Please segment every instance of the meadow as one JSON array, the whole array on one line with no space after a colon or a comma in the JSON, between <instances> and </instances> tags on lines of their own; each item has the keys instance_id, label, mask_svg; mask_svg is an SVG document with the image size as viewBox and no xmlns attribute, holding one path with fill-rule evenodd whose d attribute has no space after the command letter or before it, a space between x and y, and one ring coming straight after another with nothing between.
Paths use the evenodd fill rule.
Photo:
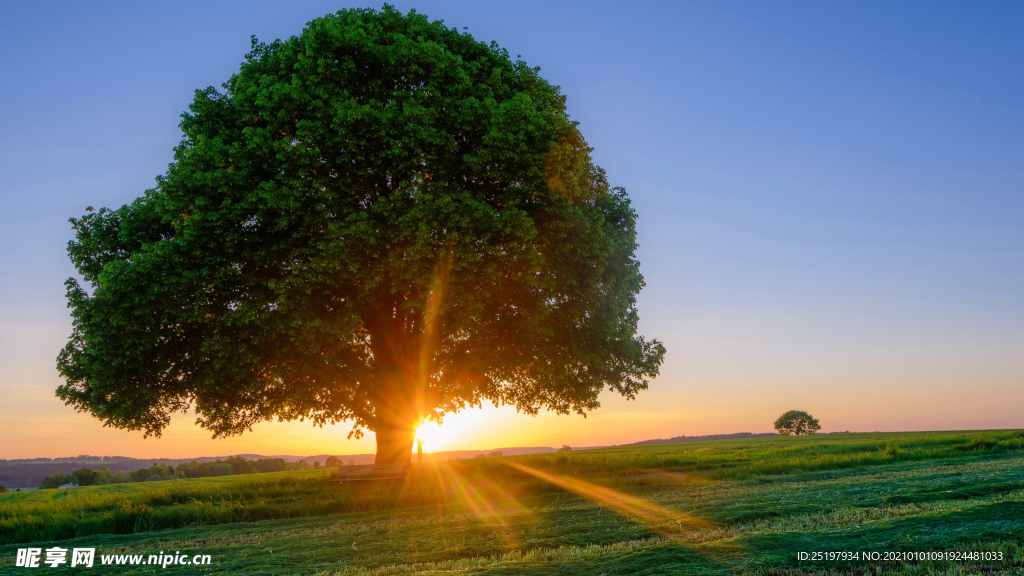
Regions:
<instances>
[{"instance_id":1,"label":"meadow","mask_svg":"<svg viewBox=\"0 0 1024 576\"><path fill-rule=\"evenodd\" d=\"M845 434L690 442L528 456L476 459L424 465L408 483L335 485L329 481L330 471L298 471L0 494L0 574L294 574L386 576L408 574L673 574L832 575L875 574L1024 574L1024 430L1001 431ZM17 548L96 547L93 568L15 567ZM100 556L155 555L210 555L211 564L203 566L102 566Z\"/></svg>"}]
</instances>

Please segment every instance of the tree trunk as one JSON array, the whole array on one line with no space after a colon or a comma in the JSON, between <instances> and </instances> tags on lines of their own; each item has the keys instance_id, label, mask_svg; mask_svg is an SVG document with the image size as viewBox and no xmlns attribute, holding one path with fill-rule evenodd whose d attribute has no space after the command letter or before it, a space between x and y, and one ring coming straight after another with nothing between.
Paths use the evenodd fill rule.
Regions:
<instances>
[{"instance_id":1,"label":"tree trunk","mask_svg":"<svg viewBox=\"0 0 1024 576\"><path fill-rule=\"evenodd\" d=\"M377 452L376 450L375 464L411 464L412 447L415 439L415 427L408 423L382 423L375 429Z\"/></svg>"}]
</instances>

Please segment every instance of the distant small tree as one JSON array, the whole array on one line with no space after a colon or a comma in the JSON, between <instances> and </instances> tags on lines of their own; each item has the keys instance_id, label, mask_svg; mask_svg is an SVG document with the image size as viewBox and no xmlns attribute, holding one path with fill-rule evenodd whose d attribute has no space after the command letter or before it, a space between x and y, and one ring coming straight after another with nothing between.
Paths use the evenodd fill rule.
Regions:
<instances>
[{"instance_id":1,"label":"distant small tree","mask_svg":"<svg viewBox=\"0 0 1024 576\"><path fill-rule=\"evenodd\" d=\"M233 474L233 469L230 463L218 463L210 466L210 475L215 476L224 476Z\"/></svg>"},{"instance_id":2,"label":"distant small tree","mask_svg":"<svg viewBox=\"0 0 1024 576\"><path fill-rule=\"evenodd\" d=\"M9 491L7 487L3 485L0 485L0 493L5 493Z\"/></svg>"},{"instance_id":3,"label":"distant small tree","mask_svg":"<svg viewBox=\"0 0 1024 576\"><path fill-rule=\"evenodd\" d=\"M263 458L254 462L254 465L257 471L262 473L271 472L277 472L285 470L287 466L287 462L281 458Z\"/></svg>"},{"instance_id":4,"label":"distant small tree","mask_svg":"<svg viewBox=\"0 0 1024 576\"><path fill-rule=\"evenodd\" d=\"M256 473L257 470L253 462L241 456L232 456L225 461L232 465L232 474L247 474Z\"/></svg>"},{"instance_id":5,"label":"distant small tree","mask_svg":"<svg viewBox=\"0 0 1024 576\"><path fill-rule=\"evenodd\" d=\"M503 451L499 450L497 450L490 452L487 457L502 457L504 456Z\"/></svg>"},{"instance_id":6,"label":"distant small tree","mask_svg":"<svg viewBox=\"0 0 1024 576\"><path fill-rule=\"evenodd\" d=\"M169 479L175 477L174 467L169 464L164 463L162 464L155 464L148 468L137 471L138 477L142 480L148 481L152 479L152 476L157 476L161 479Z\"/></svg>"},{"instance_id":7,"label":"distant small tree","mask_svg":"<svg viewBox=\"0 0 1024 576\"><path fill-rule=\"evenodd\" d=\"M571 452L574 450L568 445L564 445L559 449L556 451L561 453L565 452Z\"/></svg>"},{"instance_id":8,"label":"distant small tree","mask_svg":"<svg viewBox=\"0 0 1024 576\"><path fill-rule=\"evenodd\" d=\"M78 480L75 482L81 486L86 486L93 485L98 483L99 473L87 467L72 472L72 475Z\"/></svg>"},{"instance_id":9,"label":"distant small tree","mask_svg":"<svg viewBox=\"0 0 1024 576\"><path fill-rule=\"evenodd\" d=\"M55 472L43 480L40 486L41 489L51 489L66 484L75 483L78 481L74 476L60 472Z\"/></svg>"},{"instance_id":10,"label":"distant small tree","mask_svg":"<svg viewBox=\"0 0 1024 576\"><path fill-rule=\"evenodd\" d=\"M820 426L819 421L806 412L795 410L790 410L779 417L774 424L775 429L782 435L806 435L813 434L820 430Z\"/></svg>"},{"instance_id":11,"label":"distant small tree","mask_svg":"<svg viewBox=\"0 0 1024 576\"><path fill-rule=\"evenodd\" d=\"M341 466L341 460L336 456L328 456L323 467L328 468L333 468Z\"/></svg>"},{"instance_id":12,"label":"distant small tree","mask_svg":"<svg viewBox=\"0 0 1024 576\"><path fill-rule=\"evenodd\" d=\"M176 468L176 472L183 472L187 478L199 478L199 463L195 461L179 463Z\"/></svg>"}]
</instances>

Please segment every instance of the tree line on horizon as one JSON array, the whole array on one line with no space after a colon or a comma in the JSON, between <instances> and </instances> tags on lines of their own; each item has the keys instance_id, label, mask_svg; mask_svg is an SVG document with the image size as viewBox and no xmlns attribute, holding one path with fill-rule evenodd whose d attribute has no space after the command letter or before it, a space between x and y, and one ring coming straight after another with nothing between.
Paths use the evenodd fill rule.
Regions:
<instances>
[{"instance_id":1,"label":"tree line on horizon","mask_svg":"<svg viewBox=\"0 0 1024 576\"><path fill-rule=\"evenodd\" d=\"M66 484L75 484L82 486L151 481L195 478L299 470L312 470L322 468L318 461L310 464L302 460L295 462L288 462L282 458L265 458L250 460L240 456L235 456L222 460L218 459L211 462L190 461L181 463L176 466L166 463L160 463L131 472L123 471L113 473L104 465L95 470L85 467L70 473L55 472L42 481L39 489L53 489ZM341 460L334 456L329 456L325 467L341 465Z\"/></svg>"}]
</instances>

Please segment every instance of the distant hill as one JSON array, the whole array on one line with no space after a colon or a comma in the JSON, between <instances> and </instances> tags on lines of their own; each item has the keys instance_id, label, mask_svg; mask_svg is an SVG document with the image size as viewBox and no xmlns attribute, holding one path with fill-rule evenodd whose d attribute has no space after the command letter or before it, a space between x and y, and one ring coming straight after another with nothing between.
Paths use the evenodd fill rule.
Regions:
<instances>
[{"instance_id":1,"label":"distant hill","mask_svg":"<svg viewBox=\"0 0 1024 576\"><path fill-rule=\"evenodd\" d=\"M73 457L0 460L0 484L11 490L18 488L38 487L44 478L55 472L69 473L85 467L95 470L105 465L113 474L120 471L130 472L159 463L177 464L194 460L202 462L215 461L217 457L206 457L175 459L141 459L118 456L80 456Z\"/></svg>"},{"instance_id":2,"label":"distant hill","mask_svg":"<svg viewBox=\"0 0 1024 576\"><path fill-rule=\"evenodd\" d=\"M742 432L740 433L704 435L700 436L688 436L684 435L665 439L655 439L620 445L615 447L623 447L656 444L703 441L749 438L779 436L779 433L756 433Z\"/></svg>"},{"instance_id":3,"label":"distant hill","mask_svg":"<svg viewBox=\"0 0 1024 576\"><path fill-rule=\"evenodd\" d=\"M224 460L234 455L210 457L180 458L151 458L143 459L118 456L103 456L82 455L74 457L18 459L0 460L0 484L11 490L38 487L44 478L56 472L69 473L85 467L95 470L104 465L113 473L121 471L130 472L159 463L165 463L175 466L184 462L211 462L219 459ZM504 455L523 455L556 452L552 447L507 447L484 450L462 450L424 453L424 462L471 458L481 455L486 456L498 450ZM330 454L307 456L244 454L237 455L253 461L262 458L281 458L289 462L304 461L310 464L317 462L323 467ZM336 456L346 464L372 464L375 458L374 454L341 454Z\"/></svg>"}]
</instances>

